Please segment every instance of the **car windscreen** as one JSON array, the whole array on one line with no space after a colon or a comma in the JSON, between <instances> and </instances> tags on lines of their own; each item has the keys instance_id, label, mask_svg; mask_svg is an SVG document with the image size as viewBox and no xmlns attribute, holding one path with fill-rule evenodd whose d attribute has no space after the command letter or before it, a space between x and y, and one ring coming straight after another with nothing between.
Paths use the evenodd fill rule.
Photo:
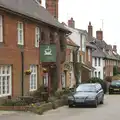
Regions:
<instances>
[{"instance_id":1,"label":"car windscreen","mask_svg":"<svg viewBox=\"0 0 120 120\"><path fill-rule=\"evenodd\" d=\"M112 85L120 85L120 81L114 80L116 81L112 81L111 84Z\"/></svg>"},{"instance_id":2,"label":"car windscreen","mask_svg":"<svg viewBox=\"0 0 120 120\"><path fill-rule=\"evenodd\" d=\"M96 90L95 85L86 84L82 84L80 85L76 88L76 92L95 92Z\"/></svg>"}]
</instances>

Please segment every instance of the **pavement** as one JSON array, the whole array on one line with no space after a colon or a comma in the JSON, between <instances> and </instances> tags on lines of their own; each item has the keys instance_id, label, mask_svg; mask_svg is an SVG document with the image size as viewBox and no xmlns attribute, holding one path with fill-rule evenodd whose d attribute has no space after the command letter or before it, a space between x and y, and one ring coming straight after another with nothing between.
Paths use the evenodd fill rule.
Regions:
<instances>
[{"instance_id":1,"label":"pavement","mask_svg":"<svg viewBox=\"0 0 120 120\"><path fill-rule=\"evenodd\" d=\"M120 119L120 102L119 104L120 99L120 95L106 95L105 98L105 103L103 105L99 105L98 108L79 108L81 107L73 108L69 108L66 106L53 110L47 112L42 115L37 115L33 113L27 112L15 112L8 114L0 115L0 120L34 120L41 120L39 119L46 120L67 120L65 119L74 120L109 120Z\"/></svg>"}]
</instances>

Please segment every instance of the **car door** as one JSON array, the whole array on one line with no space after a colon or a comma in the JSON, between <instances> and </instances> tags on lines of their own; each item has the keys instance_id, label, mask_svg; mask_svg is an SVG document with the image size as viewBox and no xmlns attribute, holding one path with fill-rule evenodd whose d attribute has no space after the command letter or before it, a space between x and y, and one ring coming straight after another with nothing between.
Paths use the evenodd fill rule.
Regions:
<instances>
[{"instance_id":1,"label":"car door","mask_svg":"<svg viewBox=\"0 0 120 120\"><path fill-rule=\"evenodd\" d=\"M103 95L103 90L100 84L97 84L96 89L97 89L97 93L98 101L99 103L102 99Z\"/></svg>"}]
</instances>

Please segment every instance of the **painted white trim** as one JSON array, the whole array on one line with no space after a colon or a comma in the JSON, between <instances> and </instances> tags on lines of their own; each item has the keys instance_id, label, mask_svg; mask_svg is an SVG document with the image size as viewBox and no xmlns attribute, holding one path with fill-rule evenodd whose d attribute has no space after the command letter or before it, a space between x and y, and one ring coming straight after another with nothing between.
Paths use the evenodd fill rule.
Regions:
<instances>
[{"instance_id":1,"label":"painted white trim","mask_svg":"<svg viewBox=\"0 0 120 120\"><path fill-rule=\"evenodd\" d=\"M12 69L10 65L1 65L0 68L0 76L2 79L0 80L1 82L1 90L0 97L3 97L12 95ZM4 76L6 78L8 75L9 77L9 84L8 85L9 89L9 93L7 93L7 89L8 91L7 86L7 79L5 81L5 93L3 93L3 80L2 80ZM9 71L9 73L7 73L7 71L8 69ZM3 71L3 66L4 68L4 74ZM9 66L9 69L8 68Z\"/></svg>"},{"instance_id":2,"label":"painted white trim","mask_svg":"<svg viewBox=\"0 0 120 120\"><path fill-rule=\"evenodd\" d=\"M0 17L0 42L3 42L3 18L1 14Z\"/></svg>"},{"instance_id":3,"label":"painted white trim","mask_svg":"<svg viewBox=\"0 0 120 120\"><path fill-rule=\"evenodd\" d=\"M38 77L37 77L37 65L30 65L30 70L33 71L32 73L30 74L29 91L34 91L37 90L37 83L38 81L37 80L38 80ZM36 82L35 86L36 86L36 88L33 88L33 89L31 87L33 87L31 86L31 77L32 75L36 75L36 80L34 81L34 84ZM35 68L33 69L33 68ZM34 71L33 70L34 70Z\"/></svg>"},{"instance_id":4,"label":"painted white trim","mask_svg":"<svg viewBox=\"0 0 120 120\"><path fill-rule=\"evenodd\" d=\"M87 67L83 65L83 67L89 70L90 71L92 70Z\"/></svg>"}]
</instances>

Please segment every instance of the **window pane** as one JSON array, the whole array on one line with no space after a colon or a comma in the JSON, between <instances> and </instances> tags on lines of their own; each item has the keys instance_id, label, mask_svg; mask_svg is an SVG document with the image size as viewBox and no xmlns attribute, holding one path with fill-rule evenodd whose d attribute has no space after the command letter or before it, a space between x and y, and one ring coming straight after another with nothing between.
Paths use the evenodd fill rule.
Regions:
<instances>
[{"instance_id":1,"label":"window pane","mask_svg":"<svg viewBox=\"0 0 120 120\"><path fill-rule=\"evenodd\" d=\"M32 72L30 76L30 89L32 90L34 90L38 87L36 86L37 80L37 66L35 65L31 65L30 68Z\"/></svg>"}]
</instances>

